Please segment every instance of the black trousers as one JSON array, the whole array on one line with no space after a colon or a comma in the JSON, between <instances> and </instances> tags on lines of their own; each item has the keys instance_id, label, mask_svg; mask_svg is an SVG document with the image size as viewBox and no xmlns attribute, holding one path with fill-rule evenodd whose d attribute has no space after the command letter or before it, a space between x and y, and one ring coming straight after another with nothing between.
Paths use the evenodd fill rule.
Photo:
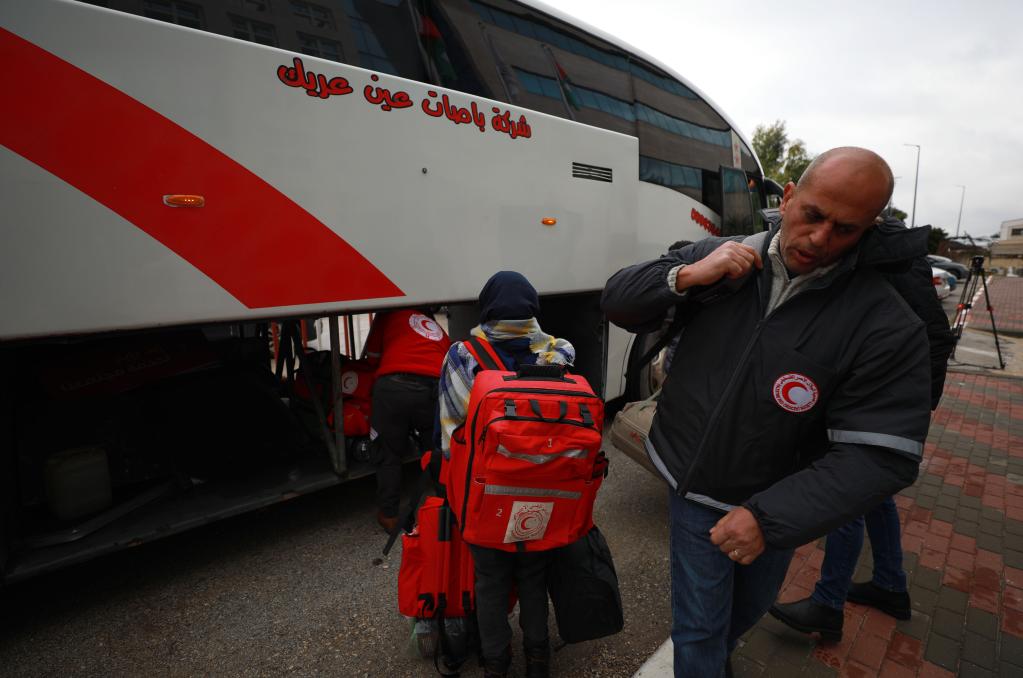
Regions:
<instances>
[{"instance_id":1,"label":"black trousers","mask_svg":"<svg viewBox=\"0 0 1023 678\"><path fill-rule=\"evenodd\" d=\"M548 629L548 600L546 580L546 572L550 552L511 552L469 545L475 564L477 613L483 659L492 661L498 658L510 644L512 633L508 620L508 603L512 585L516 586L519 602L519 622L523 635L523 645L526 650L546 650L549 644Z\"/></svg>"},{"instance_id":2,"label":"black trousers","mask_svg":"<svg viewBox=\"0 0 1023 678\"><path fill-rule=\"evenodd\" d=\"M374 384L372 396L371 425L377 436L373 443L376 464L377 494L376 500L379 511L386 516L393 517L398 515L400 499L401 459L408 450L410 430L419 431L422 450L431 444L437 403L437 379L418 375L400 373L381 376Z\"/></svg>"}]
</instances>

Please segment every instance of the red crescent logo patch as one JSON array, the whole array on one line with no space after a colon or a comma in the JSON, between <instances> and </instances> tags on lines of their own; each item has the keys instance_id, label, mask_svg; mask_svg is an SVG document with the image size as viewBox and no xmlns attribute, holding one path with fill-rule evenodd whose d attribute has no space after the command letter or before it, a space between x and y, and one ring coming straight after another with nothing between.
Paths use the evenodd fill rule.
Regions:
<instances>
[{"instance_id":1,"label":"red crescent logo patch","mask_svg":"<svg viewBox=\"0 0 1023 678\"><path fill-rule=\"evenodd\" d=\"M357 372L353 371L343 372L341 376L341 390L344 395L351 395L357 389L359 381L359 376Z\"/></svg>"},{"instance_id":2,"label":"red crescent logo patch","mask_svg":"<svg viewBox=\"0 0 1023 678\"><path fill-rule=\"evenodd\" d=\"M781 408L787 411L797 413L804 412L812 408L818 402L819 394L817 385L807 376L797 373L788 373L779 377L775 382L773 388L773 395L776 402Z\"/></svg>"},{"instance_id":3,"label":"red crescent logo patch","mask_svg":"<svg viewBox=\"0 0 1023 678\"><path fill-rule=\"evenodd\" d=\"M437 323L432 319L422 314L414 313L409 318L410 327L417 333L426 338L432 341L440 341L443 337L443 331Z\"/></svg>"}]
</instances>

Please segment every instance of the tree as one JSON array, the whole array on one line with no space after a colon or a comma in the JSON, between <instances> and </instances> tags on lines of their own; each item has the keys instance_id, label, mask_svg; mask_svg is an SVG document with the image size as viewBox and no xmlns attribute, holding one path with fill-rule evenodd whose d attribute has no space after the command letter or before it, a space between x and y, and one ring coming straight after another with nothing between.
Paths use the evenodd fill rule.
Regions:
<instances>
[{"instance_id":1,"label":"tree","mask_svg":"<svg viewBox=\"0 0 1023 678\"><path fill-rule=\"evenodd\" d=\"M949 237L949 233L941 228L932 226L928 238L928 251L931 253L937 253L939 245Z\"/></svg>"},{"instance_id":2,"label":"tree","mask_svg":"<svg viewBox=\"0 0 1023 678\"><path fill-rule=\"evenodd\" d=\"M896 218L900 219L901 221L905 222L908 216L908 213L896 207L892 206L889 210L890 214Z\"/></svg>"},{"instance_id":3,"label":"tree","mask_svg":"<svg viewBox=\"0 0 1023 678\"><path fill-rule=\"evenodd\" d=\"M757 125L752 140L753 147L764 169L765 175L783 185L791 181L797 181L816 156L809 154L804 142L798 139L789 140L786 128L786 122L777 119L771 126Z\"/></svg>"},{"instance_id":4,"label":"tree","mask_svg":"<svg viewBox=\"0 0 1023 678\"><path fill-rule=\"evenodd\" d=\"M764 169L765 175L777 181L776 177L780 175L784 162L785 149L788 142L784 122L779 120L769 127L758 125L755 130L752 140L754 150Z\"/></svg>"}]
</instances>

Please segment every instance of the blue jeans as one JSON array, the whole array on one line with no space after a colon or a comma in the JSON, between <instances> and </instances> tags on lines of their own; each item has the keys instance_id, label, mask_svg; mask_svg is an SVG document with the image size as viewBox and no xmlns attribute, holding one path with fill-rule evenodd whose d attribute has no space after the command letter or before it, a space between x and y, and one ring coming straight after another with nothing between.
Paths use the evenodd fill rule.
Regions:
<instances>
[{"instance_id":1,"label":"blue jeans","mask_svg":"<svg viewBox=\"0 0 1023 678\"><path fill-rule=\"evenodd\" d=\"M892 592L906 592L906 577L902 567L901 537L898 512L893 498L889 497L869 513L830 533L826 539L825 556L821 570L821 576L812 595L814 601L839 610L843 608L863 543L864 523L870 539L873 553L873 583L880 588Z\"/></svg>"},{"instance_id":2,"label":"blue jeans","mask_svg":"<svg viewBox=\"0 0 1023 678\"><path fill-rule=\"evenodd\" d=\"M710 541L709 530L724 516L721 512L685 499L671 492L670 506L671 528L671 558L674 664L674 675L704 678L723 675L726 660L739 638L762 617L776 598L784 579L793 551L768 548L749 566L738 565Z\"/></svg>"}]
</instances>

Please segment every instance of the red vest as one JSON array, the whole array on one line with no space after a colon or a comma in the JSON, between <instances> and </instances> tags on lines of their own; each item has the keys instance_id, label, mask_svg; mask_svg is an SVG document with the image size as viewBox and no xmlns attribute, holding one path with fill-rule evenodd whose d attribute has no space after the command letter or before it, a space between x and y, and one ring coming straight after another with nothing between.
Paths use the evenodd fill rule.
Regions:
<instances>
[{"instance_id":1,"label":"red vest","mask_svg":"<svg viewBox=\"0 0 1023 678\"><path fill-rule=\"evenodd\" d=\"M442 362L450 344L448 336L436 321L420 312L412 309L403 309L378 314L375 318L366 345L366 354L372 362L379 356L376 377L396 373L411 373L435 378L439 377Z\"/></svg>"}]
</instances>

